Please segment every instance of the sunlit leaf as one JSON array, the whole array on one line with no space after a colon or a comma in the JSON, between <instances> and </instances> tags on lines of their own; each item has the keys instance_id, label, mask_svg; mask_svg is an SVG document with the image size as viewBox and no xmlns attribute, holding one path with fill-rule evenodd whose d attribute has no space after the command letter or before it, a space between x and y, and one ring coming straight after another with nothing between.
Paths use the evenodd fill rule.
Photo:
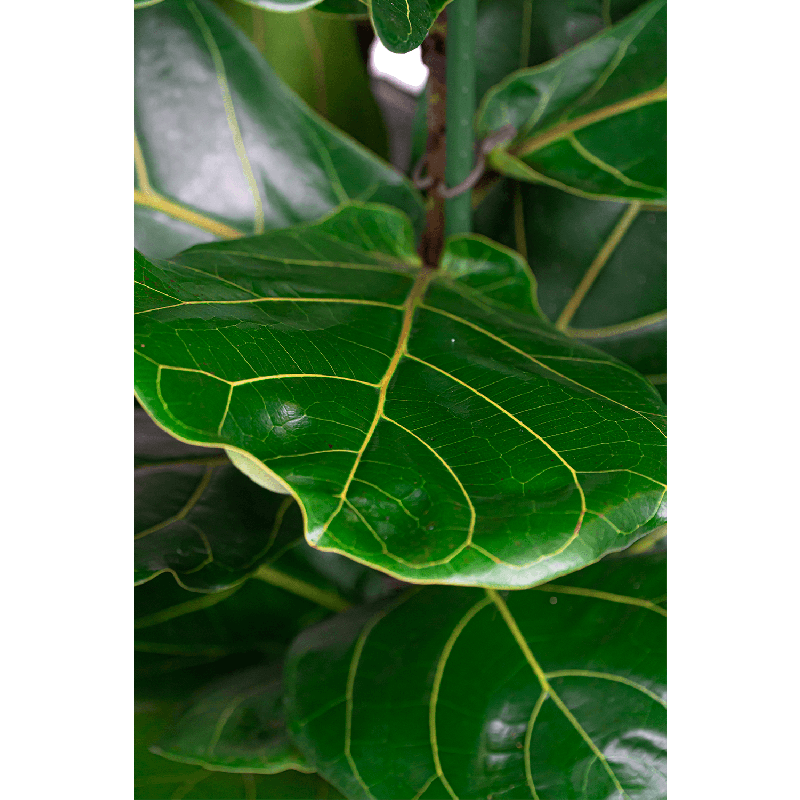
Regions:
<instances>
[{"instance_id":1,"label":"sunlit leaf","mask_svg":"<svg viewBox=\"0 0 800 800\"><path fill-rule=\"evenodd\" d=\"M290 733L315 768L350 798L532 798L547 800L618 798L661 800L666 797L666 560L657 555L617 559L589 568L556 583L506 594L490 590L431 587L409 592L393 602L349 612L302 633L289 653L284 677Z\"/></svg>"},{"instance_id":2,"label":"sunlit leaf","mask_svg":"<svg viewBox=\"0 0 800 800\"><path fill-rule=\"evenodd\" d=\"M398 212L382 207L353 205L320 223L232 243L196 247L169 263L137 257L136 384L141 403L159 423L181 439L233 450L285 485L302 505L307 540L321 549L342 553L408 581L526 587L581 567L626 546L662 522L665 491L664 406L652 386L628 367L554 329L541 313L527 266L516 254L477 237L460 237L448 243L440 271L420 268L409 223Z\"/></svg>"}]
</instances>

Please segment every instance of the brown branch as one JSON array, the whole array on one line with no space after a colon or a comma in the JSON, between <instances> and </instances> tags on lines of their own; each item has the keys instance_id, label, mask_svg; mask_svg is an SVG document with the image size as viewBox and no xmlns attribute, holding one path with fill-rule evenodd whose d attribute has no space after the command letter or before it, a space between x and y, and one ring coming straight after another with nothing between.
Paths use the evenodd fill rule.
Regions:
<instances>
[{"instance_id":1,"label":"brown branch","mask_svg":"<svg viewBox=\"0 0 800 800\"><path fill-rule=\"evenodd\" d=\"M444 242L444 199L435 191L438 185L445 186L446 142L446 57L445 52L446 30L446 9L439 16L422 44L422 60L429 70L427 90L427 116L426 171L432 182L427 200L426 226L421 238L419 252L424 264L432 269L438 266Z\"/></svg>"}]
</instances>

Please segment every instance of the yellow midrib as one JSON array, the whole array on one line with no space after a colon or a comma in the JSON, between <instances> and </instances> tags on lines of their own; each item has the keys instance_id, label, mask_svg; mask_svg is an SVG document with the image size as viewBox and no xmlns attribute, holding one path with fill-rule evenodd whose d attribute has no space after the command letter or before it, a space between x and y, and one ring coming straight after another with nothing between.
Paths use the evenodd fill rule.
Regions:
<instances>
[{"instance_id":1,"label":"yellow midrib","mask_svg":"<svg viewBox=\"0 0 800 800\"><path fill-rule=\"evenodd\" d=\"M232 239L244 237L245 233L233 227L207 216L191 210L159 194L153 190L147 192L134 188L134 203L166 214L172 217L183 221L200 229L225 239Z\"/></svg>"},{"instance_id":2,"label":"yellow midrib","mask_svg":"<svg viewBox=\"0 0 800 800\"><path fill-rule=\"evenodd\" d=\"M620 102L605 107L560 124L529 139L518 147L510 149L509 153L519 158L526 156L572 134L576 131L607 119L662 100L667 100L667 88L665 84L661 86Z\"/></svg>"}]
</instances>

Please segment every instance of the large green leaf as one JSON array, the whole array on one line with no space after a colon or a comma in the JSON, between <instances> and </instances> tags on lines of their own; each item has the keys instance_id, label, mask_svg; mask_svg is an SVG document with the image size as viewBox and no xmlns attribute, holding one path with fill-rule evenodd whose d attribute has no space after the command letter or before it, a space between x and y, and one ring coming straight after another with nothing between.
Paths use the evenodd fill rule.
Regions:
<instances>
[{"instance_id":1,"label":"large green leaf","mask_svg":"<svg viewBox=\"0 0 800 800\"><path fill-rule=\"evenodd\" d=\"M306 800L343 797L318 775L290 771L275 775L216 772L185 764L177 764L151 752L147 749L164 735L169 733L173 718L180 705L166 701L147 701L137 702L135 716L134 797L138 800L232 800Z\"/></svg>"},{"instance_id":2,"label":"large green leaf","mask_svg":"<svg viewBox=\"0 0 800 800\"><path fill-rule=\"evenodd\" d=\"M618 23L545 65L514 72L485 96L476 121L481 136L510 123L519 131L515 139L491 152L490 163L497 170L518 179L555 186L581 196L665 201L666 195L666 0L653 0Z\"/></svg>"},{"instance_id":3,"label":"large green leaf","mask_svg":"<svg viewBox=\"0 0 800 800\"><path fill-rule=\"evenodd\" d=\"M283 709L283 693L280 665L259 665L226 676L205 689L152 750L174 761L199 765L212 770L271 774L287 770L314 771L290 739L285 727Z\"/></svg>"},{"instance_id":4,"label":"large green leaf","mask_svg":"<svg viewBox=\"0 0 800 800\"><path fill-rule=\"evenodd\" d=\"M377 200L398 206L420 223L423 209L418 193L399 173L318 116L281 83L255 47L227 16L208 0L168 0L135 13L135 206L136 247L154 257L168 257L194 243L241 236L317 218L349 199Z\"/></svg>"},{"instance_id":5,"label":"large green leaf","mask_svg":"<svg viewBox=\"0 0 800 800\"><path fill-rule=\"evenodd\" d=\"M494 797L546 800L658 800L665 798L666 654L666 560L657 555L618 559L588 568L565 581L503 596L495 591L432 587L410 592L394 603L349 612L301 634L290 650L284 677L290 733L315 768L350 798L459 798L476 800Z\"/></svg>"},{"instance_id":6,"label":"large green leaf","mask_svg":"<svg viewBox=\"0 0 800 800\"><path fill-rule=\"evenodd\" d=\"M134 559L135 583L142 583L164 572L171 572L184 588L205 592L222 590L240 582L281 548L303 537L303 525L299 508L292 498L262 489L233 466L222 451L213 452L183 444L156 427L142 410L136 416L137 456L135 475Z\"/></svg>"},{"instance_id":7,"label":"large green leaf","mask_svg":"<svg viewBox=\"0 0 800 800\"><path fill-rule=\"evenodd\" d=\"M137 254L136 382L139 401L162 426L184 441L226 447L287 487L302 506L309 543L338 552L409 581L527 587L579 568L624 547L661 522L665 463L664 407L653 387L628 367L554 330L540 313L528 269L519 256L484 239L463 236L448 242L440 271L419 269L410 223L398 212L384 207L352 205L320 223L232 243L195 247L172 262L151 261Z\"/></svg>"}]
</instances>

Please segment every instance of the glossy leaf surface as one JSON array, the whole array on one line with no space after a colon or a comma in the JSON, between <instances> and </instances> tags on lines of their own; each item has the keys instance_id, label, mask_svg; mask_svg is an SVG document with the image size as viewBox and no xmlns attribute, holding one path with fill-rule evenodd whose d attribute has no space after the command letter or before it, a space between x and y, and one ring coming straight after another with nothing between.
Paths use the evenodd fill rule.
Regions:
<instances>
[{"instance_id":1,"label":"glossy leaf surface","mask_svg":"<svg viewBox=\"0 0 800 800\"><path fill-rule=\"evenodd\" d=\"M450 0L371 0L369 5L371 18L375 32L385 46L392 52L401 53L408 52L420 46L437 17Z\"/></svg>"},{"instance_id":2,"label":"glossy leaf surface","mask_svg":"<svg viewBox=\"0 0 800 800\"><path fill-rule=\"evenodd\" d=\"M174 724L169 733L151 750L174 761L199 765L209 769L230 772L249 772L271 774L287 770L314 771L291 741L285 727L283 709L283 694L280 665L259 665L227 676L206 688Z\"/></svg>"},{"instance_id":3,"label":"glossy leaf surface","mask_svg":"<svg viewBox=\"0 0 800 800\"><path fill-rule=\"evenodd\" d=\"M476 121L481 136L510 123L518 130L515 140L492 151L490 162L495 169L519 180L548 184L582 196L636 199L658 202L666 200L666 0L653 0L616 24L543 66L517 71L485 95Z\"/></svg>"},{"instance_id":4,"label":"glossy leaf surface","mask_svg":"<svg viewBox=\"0 0 800 800\"><path fill-rule=\"evenodd\" d=\"M136 383L140 401L157 422L185 441L234 449L286 484L303 507L307 540L318 548L342 553L408 581L524 587L575 570L629 544L661 521L664 495L664 408L654 389L629 368L558 332L541 315L526 265L516 254L478 238L462 237L449 242L440 271L420 270L409 223L398 212L382 207L349 206L322 223L237 242L196 247L173 262L154 262L137 255Z\"/></svg>"},{"instance_id":5,"label":"glossy leaf surface","mask_svg":"<svg viewBox=\"0 0 800 800\"><path fill-rule=\"evenodd\" d=\"M604 562L554 584L503 596L494 590L424 588L390 604L346 613L303 633L291 648L285 673L289 727L294 739L320 773L351 798L459 798L473 800L495 797L546 800L665 799L666 661L666 612L660 604L666 593L666 563L663 556L640 556Z\"/></svg>"},{"instance_id":6,"label":"glossy leaf surface","mask_svg":"<svg viewBox=\"0 0 800 800\"><path fill-rule=\"evenodd\" d=\"M197 242L238 237L317 218L349 199L373 200L396 205L418 222L423 212L418 192L399 173L318 116L281 83L246 35L218 8L207 0L167 0L135 12L135 228L137 248L154 257L167 257Z\"/></svg>"},{"instance_id":7,"label":"glossy leaf surface","mask_svg":"<svg viewBox=\"0 0 800 800\"><path fill-rule=\"evenodd\" d=\"M136 415L137 463L135 473L134 558L136 583L144 582L163 572L171 572L183 587L202 592L219 591L238 583L281 548L302 538L303 524L299 508L292 498L270 492L256 485L232 465L222 451L211 451L182 444L154 425L142 410Z\"/></svg>"}]
</instances>

